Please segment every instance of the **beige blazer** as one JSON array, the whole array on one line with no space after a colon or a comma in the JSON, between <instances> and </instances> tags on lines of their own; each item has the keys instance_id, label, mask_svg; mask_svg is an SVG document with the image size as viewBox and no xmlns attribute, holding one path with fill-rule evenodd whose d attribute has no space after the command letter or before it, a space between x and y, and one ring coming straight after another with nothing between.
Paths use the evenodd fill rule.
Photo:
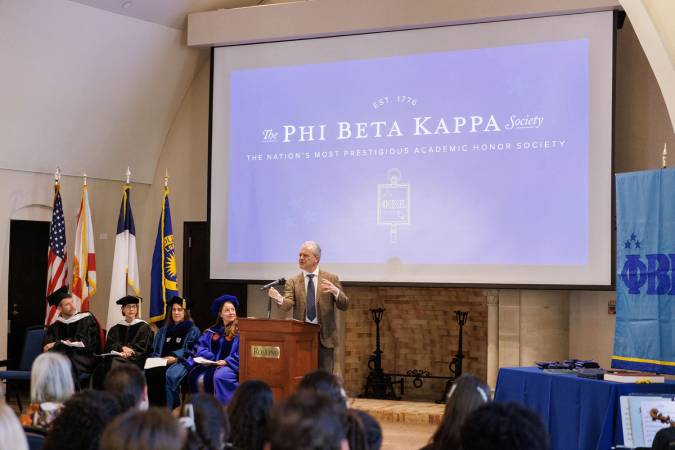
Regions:
<instances>
[{"instance_id":1,"label":"beige blazer","mask_svg":"<svg viewBox=\"0 0 675 450\"><path fill-rule=\"evenodd\" d=\"M318 322L320 326L320 340L322 345L327 348L334 348L338 341L335 314L335 307L341 310L346 310L349 304L349 300L344 291L337 276L331 273L319 269L317 289L317 312ZM284 300L280 308L287 311L293 308L293 318L301 321L305 321L306 313L307 297L304 279L304 273L302 272L286 281L284 292ZM323 278L331 282L340 289L340 293L337 299L330 293L322 293L320 287Z\"/></svg>"}]
</instances>

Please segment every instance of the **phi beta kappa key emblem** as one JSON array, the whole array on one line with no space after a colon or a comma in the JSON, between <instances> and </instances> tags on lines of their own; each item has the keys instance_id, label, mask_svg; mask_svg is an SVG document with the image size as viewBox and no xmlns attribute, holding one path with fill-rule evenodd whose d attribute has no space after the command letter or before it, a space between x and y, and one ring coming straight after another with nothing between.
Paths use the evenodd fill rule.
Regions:
<instances>
[{"instance_id":1,"label":"phi beta kappa key emblem","mask_svg":"<svg viewBox=\"0 0 675 450\"><path fill-rule=\"evenodd\" d=\"M401 178L401 174L400 170L396 168L392 168L386 173L389 180L389 184L378 184L377 195L377 225L390 226L390 242L393 244L397 243L397 226L410 225L410 184L400 182Z\"/></svg>"}]
</instances>

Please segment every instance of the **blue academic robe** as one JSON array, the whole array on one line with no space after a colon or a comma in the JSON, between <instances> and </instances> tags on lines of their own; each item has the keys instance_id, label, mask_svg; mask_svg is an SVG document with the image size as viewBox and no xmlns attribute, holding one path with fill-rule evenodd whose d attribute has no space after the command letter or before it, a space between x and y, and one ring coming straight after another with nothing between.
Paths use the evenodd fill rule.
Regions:
<instances>
[{"instance_id":1,"label":"blue academic robe","mask_svg":"<svg viewBox=\"0 0 675 450\"><path fill-rule=\"evenodd\" d=\"M177 363L166 367L147 370L146 375L152 371L165 369L165 380L164 387L166 399L166 405L172 409L176 407L180 404L180 386L182 381L187 374L189 368L188 359L195 344L200 334L199 330L192 321L185 321L171 327L171 329L166 325L160 328L155 336L150 357L161 357L172 356L177 358ZM162 387L155 386L153 381L153 386L148 387L154 391ZM173 349L172 351L165 351L170 344ZM150 385L150 381L152 377L148 376L148 382Z\"/></svg>"}]
</instances>

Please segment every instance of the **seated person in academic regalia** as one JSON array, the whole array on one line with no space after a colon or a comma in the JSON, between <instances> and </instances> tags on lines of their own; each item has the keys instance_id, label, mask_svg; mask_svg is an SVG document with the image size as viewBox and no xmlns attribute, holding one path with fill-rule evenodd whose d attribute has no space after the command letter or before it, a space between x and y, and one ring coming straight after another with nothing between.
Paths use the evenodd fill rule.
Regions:
<instances>
[{"instance_id":1,"label":"seated person in academic regalia","mask_svg":"<svg viewBox=\"0 0 675 450\"><path fill-rule=\"evenodd\" d=\"M153 336L152 329L148 323L138 318L140 297L129 295L116 300L116 304L120 305L123 319L111 328L108 332L104 350L104 354L108 354L95 370L93 382L95 388L101 388L106 374L111 368L119 364L134 364L142 370L146 360L150 353ZM111 352L116 354L109 356Z\"/></svg>"},{"instance_id":2,"label":"seated person in academic regalia","mask_svg":"<svg viewBox=\"0 0 675 450\"><path fill-rule=\"evenodd\" d=\"M201 392L212 393L223 405L227 405L239 384L239 333L236 309L239 305L237 298L230 295L224 295L214 300L210 310L217 320L215 324L203 332L193 351L193 356L188 362L192 368L188 376L188 382L192 392Z\"/></svg>"},{"instance_id":3,"label":"seated person in academic regalia","mask_svg":"<svg viewBox=\"0 0 675 450\"><path fill-rule=\"evenodd\" d=\"M150 403L154 406L167 406L172 410L180 404L180 384L189 371L186 361L200 335L200 331L191 319L190 313L191 301L175 296L167 301L167 318L165 323L155 335L151 357L156 358L162 358L167 361L166 366L155 367L150 369L146 369L145 373L148 384L148 391Z\"/></svg>"},{"instance_id":4,"label":"seated person in academic regalia","mask_svg":"<svg viewBox=\"0 0 675 450\"><path fill-rule=\"evenodd\" d=\"M94 355L99 351L100 341L100 328L96 319L90 312L78 313L71 294L67 291L69 287L65 286L50 295L48 299L49 304L56 307L58 315L54 322L48 326L45 335L43 351L54 351L64 354L70 359L75 371L76 381L82 373L91 373L94 368L96 361Z\"/></svg>"}]
</instances>

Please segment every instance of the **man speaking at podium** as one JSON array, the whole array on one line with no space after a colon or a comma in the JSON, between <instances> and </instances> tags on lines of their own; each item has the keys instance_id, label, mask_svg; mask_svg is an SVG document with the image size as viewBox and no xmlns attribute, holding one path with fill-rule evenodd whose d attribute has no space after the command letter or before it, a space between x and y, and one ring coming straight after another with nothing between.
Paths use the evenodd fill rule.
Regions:
<instances>
[{"instance_id":1,"label":"man speaking at podium","mask_svg":"<svg viewBox=\"0 0 675 450\"><path fill-rule=\"evenodd\" d=\"M321 256L321 249L317 243L312 241L304 242L299 251L299 268L303 271L286 282L283 297L273 286L269 291L269 296L275 300L281 309L287 311L293 307L293 318L299 320L320 325L319 367L333 372L334 359L333 352L338 340L335 315L335 307L341 310L347 310L350 301L344 292L337 276L318 268Z\"/></svg>"}]
</instances>

